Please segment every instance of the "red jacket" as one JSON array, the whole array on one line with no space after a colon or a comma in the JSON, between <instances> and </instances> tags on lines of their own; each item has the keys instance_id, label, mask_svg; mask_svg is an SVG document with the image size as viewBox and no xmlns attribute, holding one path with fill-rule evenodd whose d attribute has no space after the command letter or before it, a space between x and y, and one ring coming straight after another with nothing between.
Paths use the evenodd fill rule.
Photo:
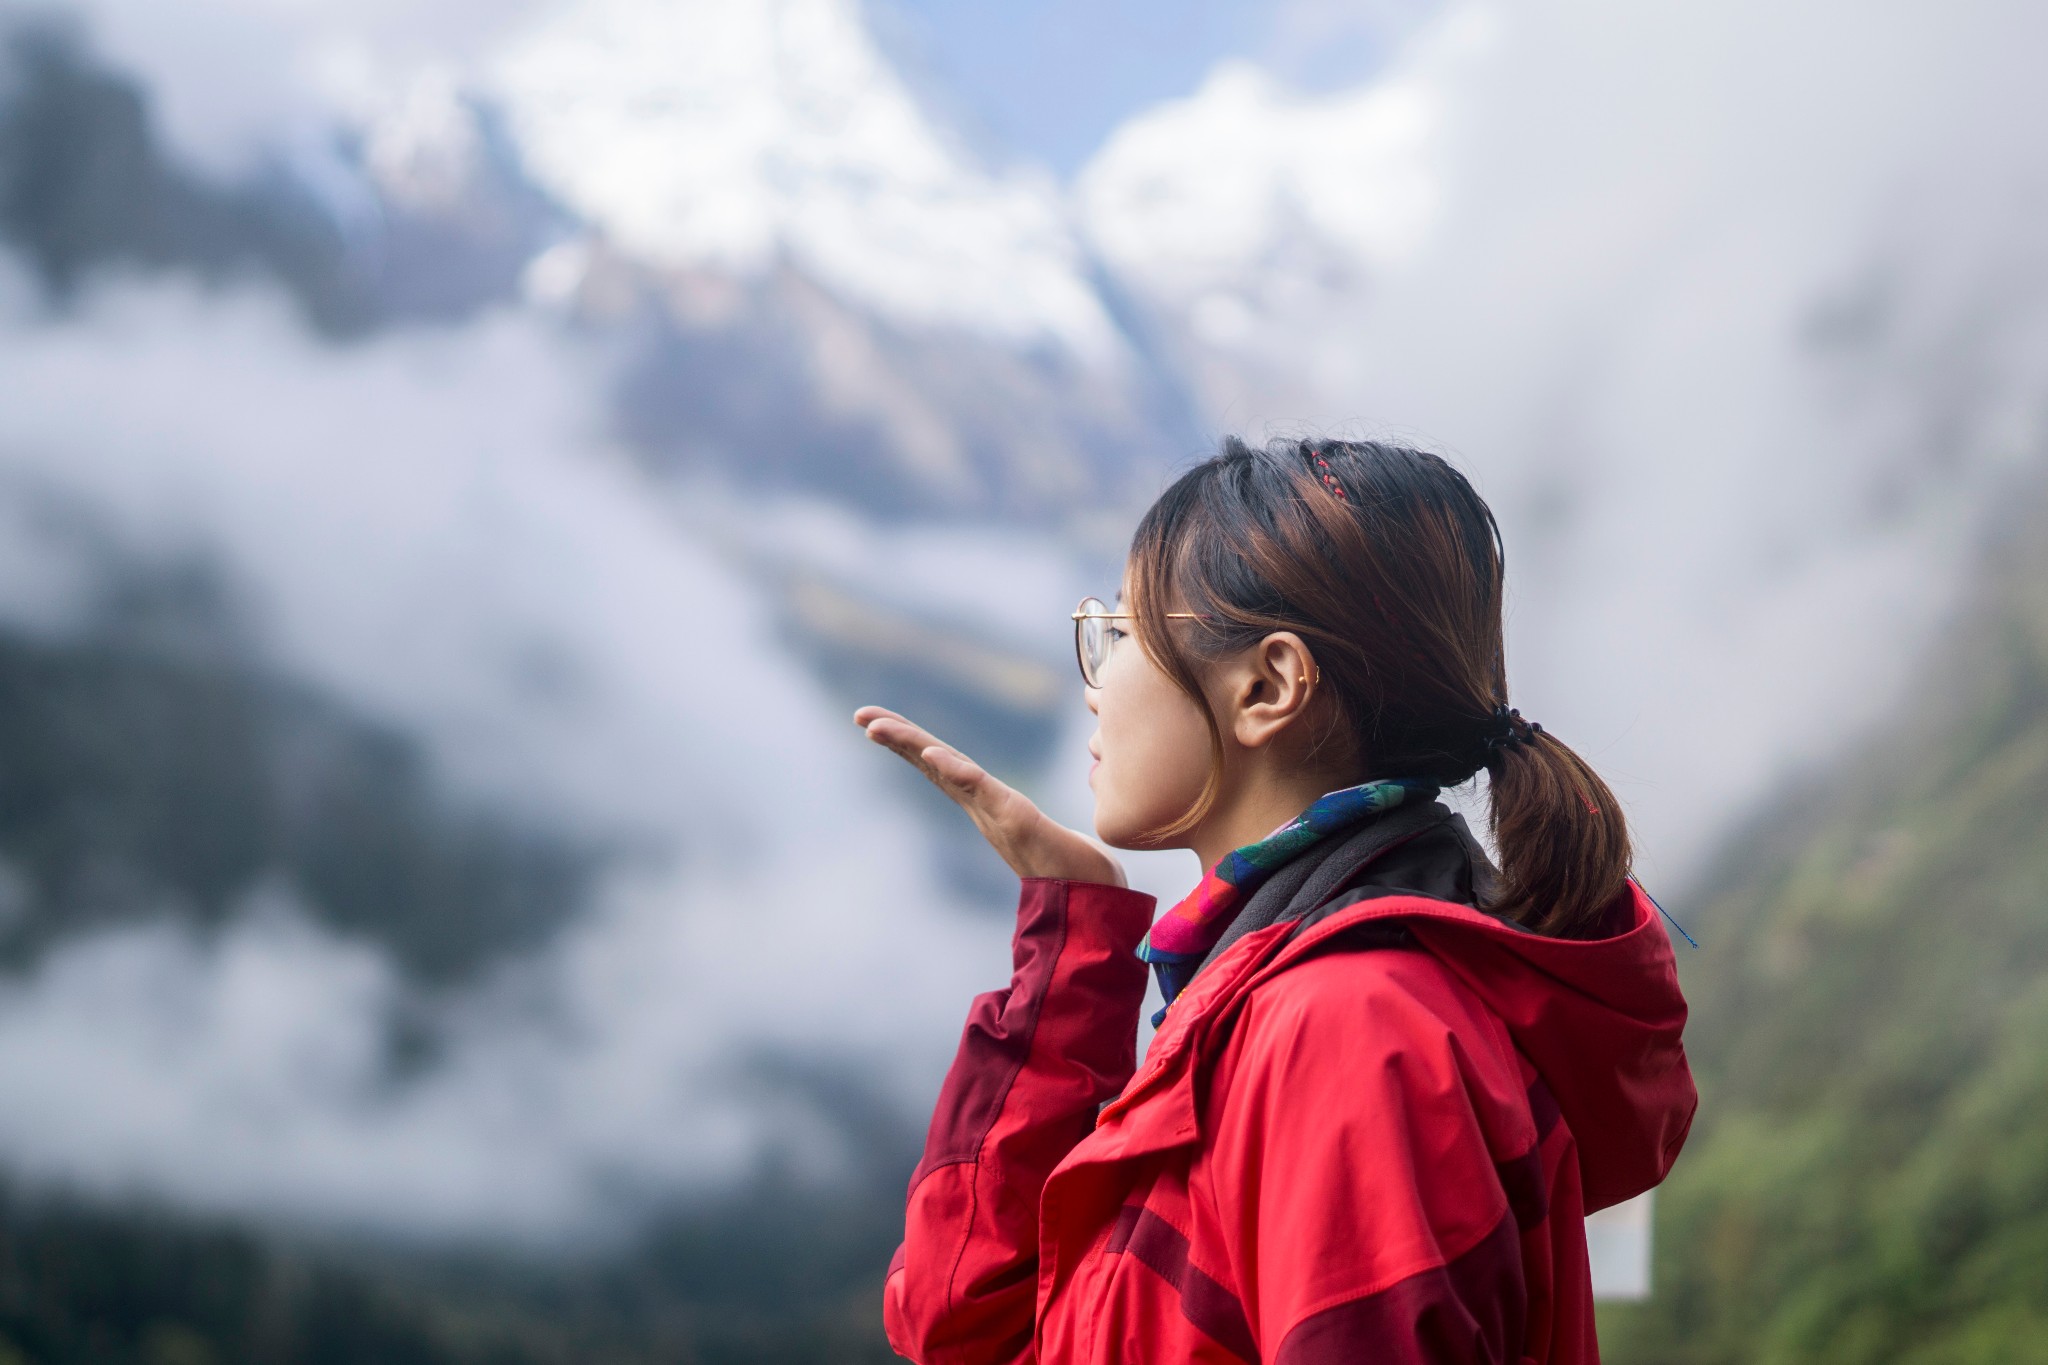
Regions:
<instances>
[{"instance_id":1,"label":"red jacket","mask_svg":"<svg viewBox=\"0 0 2048 1365\"><path fill-rule=\"evenodd\" d=\"M1031 879L1022 886L1011 986L976 999L910 1188L904 1241L889 1269L884 1313L892 1346L923 1365L1227 1362L1597 1362L1583 1216L1658 1184L1684 1141L1696 1097L1679 1038L1685 1014L1669 943L1651 905L1636 891L1627 932L1594 942L1540 938L1463 905L1398 893L1361 901L1302 929L1285 922L1246 935L1200 972L1175 1004L1133 1077L1134 1038L1146 972L1132 951L1150 922L1152 897L1102 885ZM1360 925L1399 920L1407 929L1394 945L1355 951Z\"/></svg>"}]
</instances>

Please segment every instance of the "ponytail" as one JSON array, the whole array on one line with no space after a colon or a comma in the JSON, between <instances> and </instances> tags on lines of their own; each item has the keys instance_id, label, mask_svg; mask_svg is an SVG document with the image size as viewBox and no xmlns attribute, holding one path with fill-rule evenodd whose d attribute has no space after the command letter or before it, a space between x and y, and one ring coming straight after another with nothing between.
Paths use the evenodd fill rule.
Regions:
<instances>
[{"instance_id":1,"label":"ponytail","mask_svg":"<svg viewBox=\"0 0 2048 1365\"><path fill-rule=\"evenodd\" d=\"M1532 725L1514 742L1500 746L1489 761L1491 825L1501 864L1501 882L1490 910L1545 935L1568 938L1600 936L1605 930L1606 913L1630 876L1631 851L1625 819L1611 790L1583 759L1555 737Z\"/></svg>"}]
</instances>

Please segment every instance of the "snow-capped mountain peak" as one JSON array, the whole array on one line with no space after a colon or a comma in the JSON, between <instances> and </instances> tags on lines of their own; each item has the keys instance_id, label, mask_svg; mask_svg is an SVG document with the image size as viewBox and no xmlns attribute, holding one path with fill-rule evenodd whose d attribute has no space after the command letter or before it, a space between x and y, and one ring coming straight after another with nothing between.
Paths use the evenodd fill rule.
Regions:
<instances>
[{"instance_id":1,"label":"snow-capped mountain peak","mask_svg":"<svg viewBox=\"0 0 2048 1365\"><path fill-rule=\"evenodd\" d=\"M784 258L855 302L913 327L963 328L1022 343L1055 343L1091 360L1118 352L1117 331L1089 282L1056 185L1046 176L984 171L934 126L866 31L854 0L569 0L517 32L490 63L485 80L532 172L548 189L629 253L659 264L755 273Z\"/></svg>"}]
</instances>

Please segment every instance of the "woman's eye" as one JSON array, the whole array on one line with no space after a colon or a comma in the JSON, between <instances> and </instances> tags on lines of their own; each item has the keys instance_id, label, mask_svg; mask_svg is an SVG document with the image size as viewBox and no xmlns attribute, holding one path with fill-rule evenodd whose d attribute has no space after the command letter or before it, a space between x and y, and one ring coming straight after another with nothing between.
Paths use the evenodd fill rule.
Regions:
<instances>
[{"instance_id":1,"label":"woman's eye","mask_svg":"<svg viewBox=\"0 0 2048 1365\"><path fill-rule=\"evenodd\" d=\"M1110 626L1107 633L1112 642L1126 638L1127 632L1120 628L1114 626Z\"/></svg>"}]
</instances>

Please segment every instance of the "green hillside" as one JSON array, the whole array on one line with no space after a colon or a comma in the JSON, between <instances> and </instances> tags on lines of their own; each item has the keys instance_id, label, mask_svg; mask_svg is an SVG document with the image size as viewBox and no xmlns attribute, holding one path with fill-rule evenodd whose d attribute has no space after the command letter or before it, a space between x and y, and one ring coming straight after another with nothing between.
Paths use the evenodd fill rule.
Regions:
<instances>
[{"instance_id":1,"label":"green hillside","mask_svg":"<svg viewBox=\"0 0 2048 1365\"><path fill-rule=\"evenodd\" d=\"M1657 1208L1655 1292L1650 1304L1607 1309L1601 1326L1607 1359L1627 1365L1856 1365L1877 1361L1935 1365L2048 1361L2048 509L2039 509L1995 546L1976 608L1938 653L1908 713L1869 737L1842 770L1785 802L1728 847L1717 875L1687 916L1704 947L1681 955L1694 1015L1687 1039L1703 1094L1700 1122Z\"/></svg>"}]
</instances>

